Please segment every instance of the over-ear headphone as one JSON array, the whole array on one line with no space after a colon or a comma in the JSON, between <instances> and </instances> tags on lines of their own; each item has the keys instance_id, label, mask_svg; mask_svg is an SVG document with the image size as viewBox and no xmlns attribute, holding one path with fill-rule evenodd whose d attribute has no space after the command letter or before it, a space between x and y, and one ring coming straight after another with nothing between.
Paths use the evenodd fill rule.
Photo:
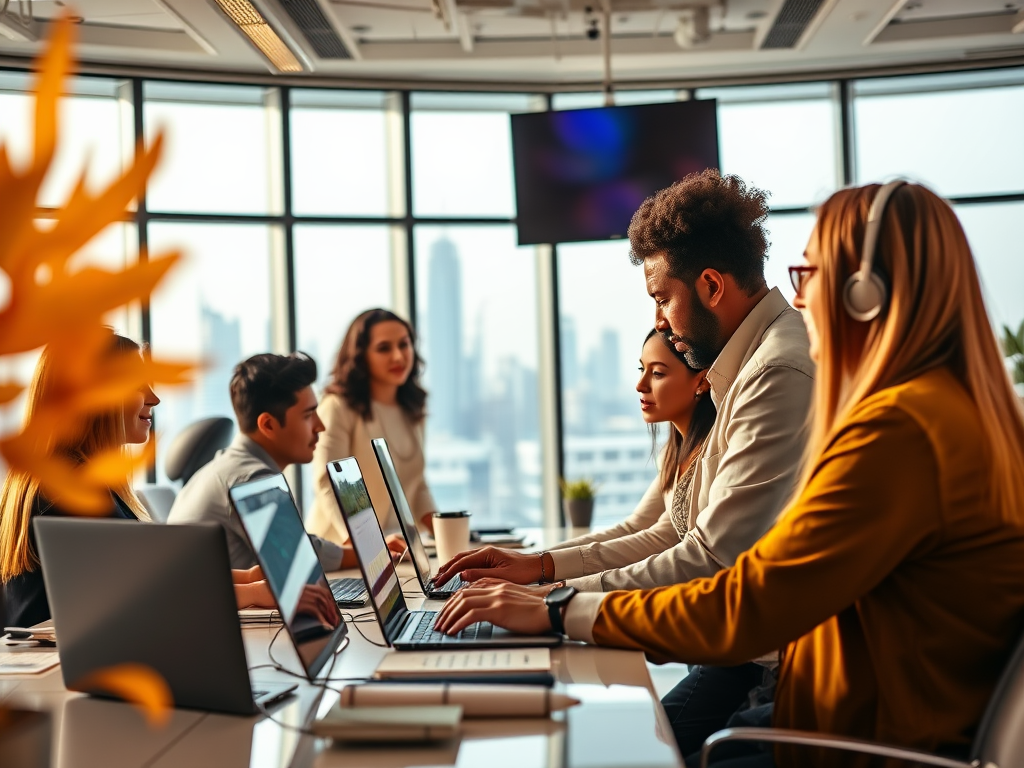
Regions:
<instances>
[{"instance_id":1,"label":"over-ear headphone","mask_svg":"<svg viewBox=\"0 0 1024 768\"><path fill-rule=\"evenodd\" d=\"M886 184L879 189L870 207L864 238L860 265L858 271L851 275L844 287L843 300L847 313L857 321L868 322L879 315L887 302L888 292L884 281L873 269L873 263L881 228L883 215L889 199L896 190L908 182L902 180L896 180Z\"/></svg>"}]
</instances>

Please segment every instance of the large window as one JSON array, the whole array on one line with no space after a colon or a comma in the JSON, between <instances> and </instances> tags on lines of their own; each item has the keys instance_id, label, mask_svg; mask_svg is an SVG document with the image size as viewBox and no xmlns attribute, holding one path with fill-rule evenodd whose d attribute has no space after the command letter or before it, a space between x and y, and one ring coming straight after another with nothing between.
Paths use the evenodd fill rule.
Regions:
<instances>
[{"instance_id":1,"label":"large window","mask_svg":"<svg viewBox=\"0 0 1024 768\"><path fill-rule=\"evenodd\" d=\"M867 183L903 176L926 184L943 196L987 195L1024 192L1024 143L1020 140L1024 117L1024 70L1012 69L987 72L865 80L853 83L855 131L856 182Z\"/></svg>"},{"instance_id":2,"label":"large window","mask_svg":"<svg viewBox=\"0 0 1024 768\"><path fill-rule=\"evenodd\" d=\"M558 247L558 277L564 471L567 479L590 478L598 483L599 493L595 505L596 524L614 523L631 513L658 470L651 456L651 439L639 410L639 396L635 388L638 378L638 361L645 336L654 327L654 303L647 294L644 270L628 261L628 242L616 242L569 244Z\"/></svg>"},{"instance_id":3,"label":"large window","mask_svg":"<svg viewBox=\"0 0 1024 768\"><path fill-rule=\"evenodd\" d=\"M538 98L519 95L476 95L413 93L412 98L411 130L413 190L413 211L418 216L471 217L512 217L515 213L509 113L530 111L542 107Z\"/></svg>"},{"instance_id":4,"label":"large window","mask_svg":"<svg viewBox=\"0 0 1024 768\"><path fill-rule=\"evenodd\" d=\"M392 291L392 248L399 234L388 226L301 224L294 227L296 346L317 361L319 378L318 396L327 383L343 338L353 319L364 310L376 307L395 309ZM303 506L307 510L313 499L312 473L308 466L302 468L303 486Z\"/></svg>"},{"instance_id":5,"label":"large window","mask_svg":"<svg viewBox=\"0 0 1024 768\"><path fill-rule=\"evenodd\" d=\"M147 82L144 87L144 114L147 142L152 143L159 130L164 132L164 158L151 178L147 194L147 205L151 211L235 214L277 214L283 209L281 182L280 111L274 107L278 97L276 90L256 87L191 85Z\"/></svg>"},{"instance_id":6,"label":"large window","mask_svg":"<svg viewBox=\"0 0 1024 768\"><path fill-rule=\"evenodd\" d=\"M528 111L602 106L602 93L531 94L398 92L264 85L220 85L76 76L61 103L62 142L38 201L40 222L67 197L88 161L85 183L95 190L121 173L132 155L138 123L150 143L160 129L166 136L165 154L146 191L146 206L96 238L77 263L122 265L146 242L152 253L179 246L187 259L162 285L147 308L132 306L109 318L114 326L139 338L146 327L155 352L165 357L188 357L205 363L193 386L159 392L158 429L164 440L205 415L232 415L227 384L234 364L251 354L295 346L316 358L324 384L343 334L356 314L375 305L413 314L426 364L428 478L440 509L470 508L478 523L556 523L559 512L549 482L560 469L567 478L590 477L599 483L596 524L612 523L630 512L655 473L650 437L638 412L635 362L654 315L640 268L629 265L626 242L561 244L554 252L517 246L509 114ZM845 183L865 183L903 175L923 181L953 202L976 256L994 327L1018 327L1024 319L1024 248L1015 230L1024 214L1024 68L939 75L698 89L615 92L618 106L688 98L717 98L722 169L770 192L768 283L793 300L786 267L799 261L814 223L814 207ZM19 72L0 72L0 137L15 163L24 164L31 153L31 77ZM35 354L5 364L0 377L28 378ZM8 282L0 273L0 310L8 300ZM14 426L21 416L6 408L1 426ZM542 423L540 413L561 412L561 424ZM840 94L850 97L845 124ZM552 371L558 346L561 370Z\"/></svg>"},{"instance_id":7,"label":"large window","mask_svg":"<svg viewBox=\"0 0 1024 768\"><path fill-rule=\"evenodd\" d=\"M67 95L60 100L58 116L58 150L40 192L37 204L43 207L54 207L66 201L84 171L87 187L94 192L117 178L123 170L134 144L131 119L131 104L118 98L124 87L123 81L88 77L72 78L66 85ZM34 99L29 92L34 79L22 73L0 72L0 140L7 148L10 159L16 168L22 168L30 162L33 154Z\"/></svg>"},{"instance_id":8,"label":"large window","mask_svg":"<svg viewBox=\"0 0 1024 768\"><path fill-rule=\"evenodd\" d=\"M156 411L156 423L160 432L169 438L194 421L211 416L234 416L228 387L234 366L248 356L271 350L271 254L275 231L265 225L155 222L148 226L151 252L180 248L188 259L168 276L153 296L151 306L153 348L163 357L201 361L203 368L194 386L159 392L162 402ZM163 478L162 454L166 441L158 446L158 476Z\"/></svg>"},{"instance_id":9,"label":"large window","mask_svg":"<svg viewBox=\"0 0 1024 768\"><path fill-rule=\"evenodd\" d=\"M471 226L449 227L420 225L415 231L418 326L422 353L426 361L425 384L429 391L427 433L427 478L440 510L469 509L476 515L477 524L511 523L540 524L539 497L540 477L534 460L539 451L538 372L536 278L533 249L517 247L513 226Z\"/></svg>"},{"instance_id":10,"label":"large window","mask_svg":"<svg viewBox=\"0 0 1024 768\"><path fill-rule=\"evenodd\" d=\"M697 98L714 98L718 100L720 153L723 172L740 176L747 182L770 193L769 202L773 208L806 207L820 202L841 185L835 86L827 82L795 85L700 89L696 93Z\"/></svg>"},{"instance_id":11,"label":"large window","mask_svg":"<svg viewBox=\"0 0 1024 768\"><path fill-rule=\"evenodd\" d=\"M295 90L291 92L290 124L291 128L292 211L298 215L357 216L401 216L405 214L401 182L403 173L402 158L401 115L397 107L397 95L374 92Z\"/></svg>"}]
</instances>

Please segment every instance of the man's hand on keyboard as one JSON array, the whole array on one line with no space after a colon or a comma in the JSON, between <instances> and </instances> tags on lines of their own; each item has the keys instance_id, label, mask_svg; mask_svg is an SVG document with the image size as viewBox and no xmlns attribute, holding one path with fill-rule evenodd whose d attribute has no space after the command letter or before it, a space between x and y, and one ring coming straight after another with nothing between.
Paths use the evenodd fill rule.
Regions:
<instances>
[{"instance_id":1,"label":"man's hand on keyboard","mask_svg":"<svg viewBox=\"0 0 1024 768\"><path fill-rule=\"evenodd\" d=\"M386 544L391 556L393 563L397 564L405 556L407 549L406 542L403 536L396 534L392 534L386 537Z\"/></svg>"},{"instance_id":2,"label":"man's hand on keyboard","mask_svg":"<svg viewBox=\"0 0 1024 768\"><path fill-rule=\"evenodd\" d=\"M441 610L435 623L435 629L450 635L456 634L466 627L477 622L486 621L514 632L525 634L539 634L550 632L552 628L543 596L538 594L534 588L504 582L489 586L471 585L454 594Z\"/></svg>"}]
</instances>

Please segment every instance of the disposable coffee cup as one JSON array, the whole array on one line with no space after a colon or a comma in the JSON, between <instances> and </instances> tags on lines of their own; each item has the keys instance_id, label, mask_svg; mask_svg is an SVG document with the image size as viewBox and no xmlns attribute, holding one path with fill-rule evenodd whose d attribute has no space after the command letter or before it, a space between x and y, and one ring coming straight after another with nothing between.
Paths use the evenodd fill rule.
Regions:
<instances>
[{"instance_id":1,"label":"disposable coffee cup","mask_svg":"<svg viewBox=\"0 0 1024 768\"><path fill-rule=\"evenodd\" d=\"M433 515L433 526L438 562L443 565L456 555L469 549L470 545L470 512L463 510L458 511L436 512Z\"/></svg>"}]
</instances>

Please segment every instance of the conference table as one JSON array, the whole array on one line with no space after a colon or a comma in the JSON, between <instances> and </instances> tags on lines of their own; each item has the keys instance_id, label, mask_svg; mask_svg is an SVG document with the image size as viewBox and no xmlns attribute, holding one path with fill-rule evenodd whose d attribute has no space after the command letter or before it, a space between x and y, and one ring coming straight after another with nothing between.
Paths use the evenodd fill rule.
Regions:
<instances>
[{"instance_id":1,"label":"conference table","mask_svg":"<svg viewBox=\"0 0 1024 768\"><path fill-rule=\"evenodd\" d=\"M551 652L557 690L581 700L581 704L547 718L463 719L459 737L434 744L360 746L339 744L304 733L305 726L336 703L347 678L361 679L370 676L388 649L373 644L383 642L377 623L367 616L356 626L349 624L349 643L335 658L328 683L309 683L274 669L256 669L251 676L257 680L300 682L296 694L269 709L269 716L240 717L176 708L165 725L151 727L135 706L66 691L59 667L39 675L0 678L0 705L46 711L51 717L51 765L57 768L117 768L121 766L259 768L451 766L501 768L613 768L623 767L676 768L682 764L642 653L567 643ZM295 673L302 670L287 635L275 626L246 626L242 631L249 667L276 662ZM535 530L529 534L541 548L570 534L563 529ZM398 566L407 595L420 591L410 564ZM439 602L408 597L410 606L437 609ZM0 646L0 652L17 652Z\"/></svg>"}]
</instances>

